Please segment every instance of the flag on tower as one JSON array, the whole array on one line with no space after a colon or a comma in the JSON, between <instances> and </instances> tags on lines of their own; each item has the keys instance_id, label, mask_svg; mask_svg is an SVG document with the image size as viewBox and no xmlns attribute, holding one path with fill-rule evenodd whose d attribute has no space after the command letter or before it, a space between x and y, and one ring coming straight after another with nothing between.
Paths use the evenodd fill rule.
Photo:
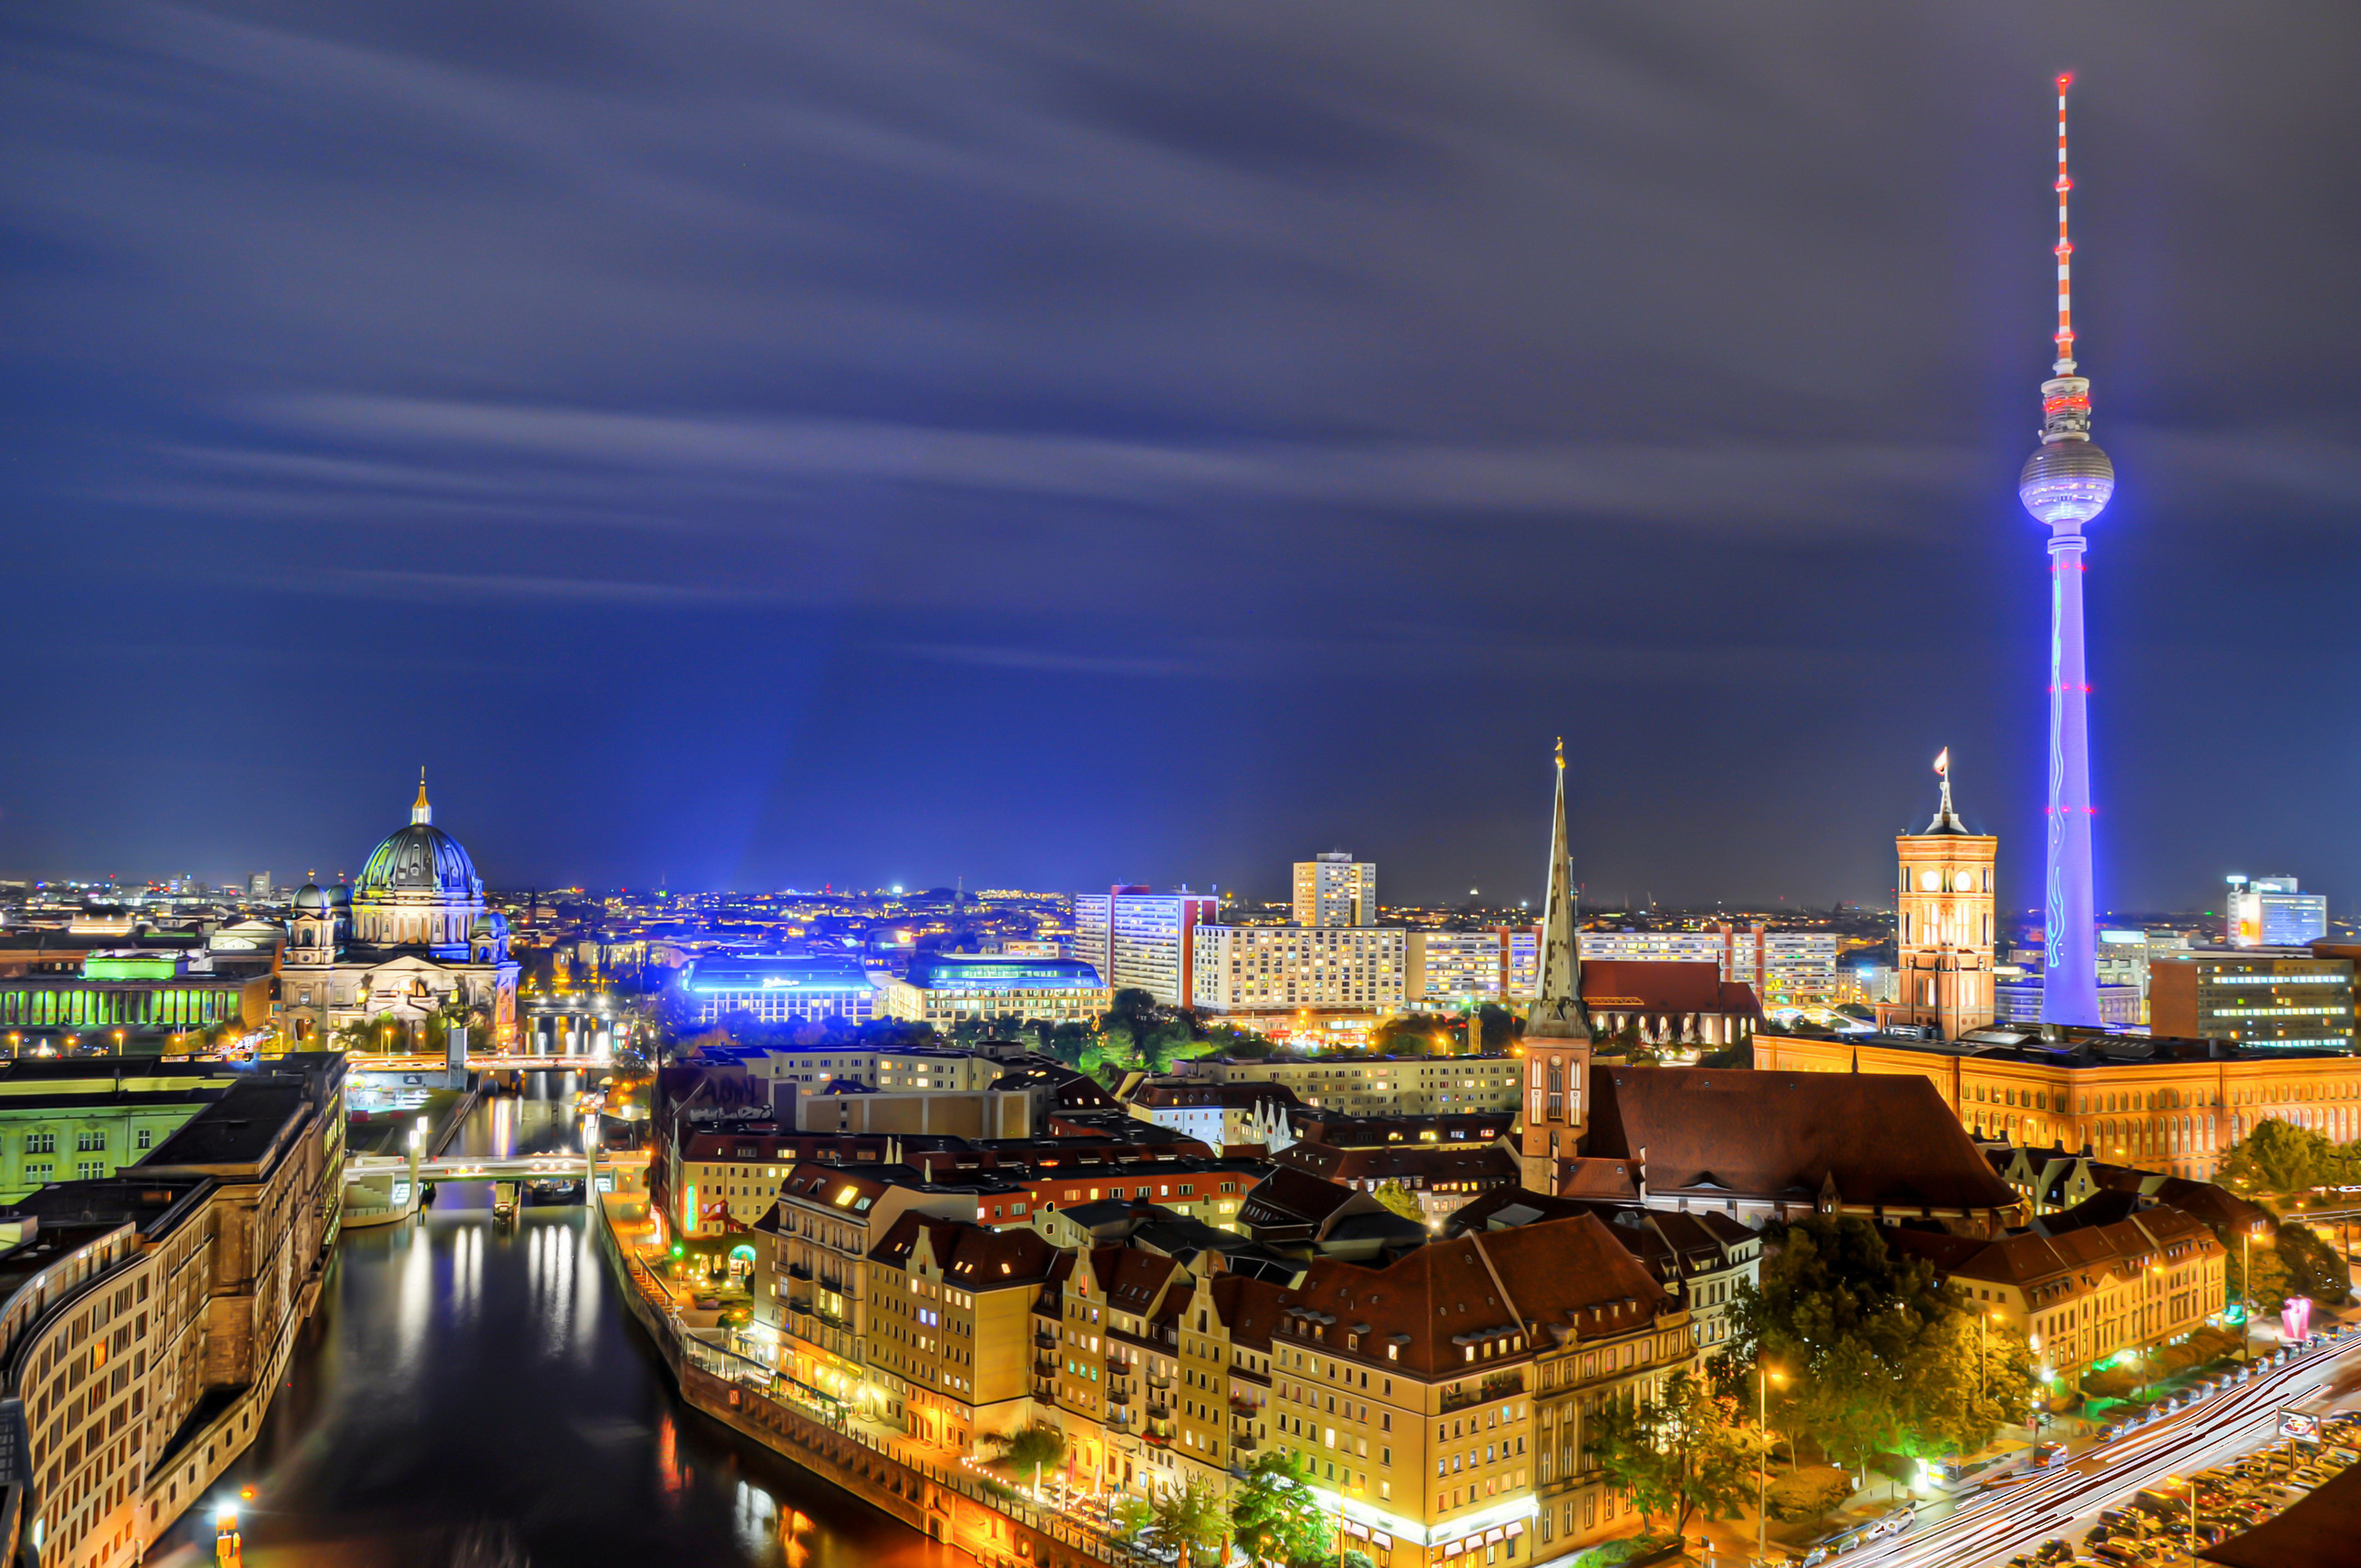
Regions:
<instances>
[{"instance_id":1,"label":"flag on tower","mask_svg":"<svg viewBox=\"0 0 2361 1568\"><path fill-rule=\"evenodd\" d=\"M1948 776L1948 746L1939 752L1934 763L1934 771L1939 775Z\"/></svg>"}]
</instances>

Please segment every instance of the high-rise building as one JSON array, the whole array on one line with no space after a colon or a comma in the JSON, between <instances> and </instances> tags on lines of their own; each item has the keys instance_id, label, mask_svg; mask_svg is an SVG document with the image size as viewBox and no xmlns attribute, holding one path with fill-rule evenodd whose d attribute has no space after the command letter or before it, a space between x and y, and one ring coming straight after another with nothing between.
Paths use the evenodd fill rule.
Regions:
<instances>
[{"instance_id":1,"label":"high-rise building","mask_svg":"<svg viewBox=\"0 0 2361 1568\"><path fill-rule=\"evenodd\" d=\"M1202 924L1193 929L1192 1005L1227 1015L1290 1012L1307 1008L1341 1008L1378 1012L1397 1011L1403 1007L1408 934L1402 927L1246 927Z\"/></svg>"},{"instance_id":2,"label":"high-rise building","mask_svg":"<svg viewBox=\"0 0 2361 1568\"><path fill-rule=\"evenodd\" d=\"M2093 1025L2099 1022L2094 943L2096 907L2092 879L2083 611L2084 524L2099 516L2111 497L2114 480L2111 460L2091 439L2090 382L2077 372L2071 319L2066 92L2071 78L2060 75L2058 85L2058 323L2053 377L2043 384L2042 444L2021 470L2017 492L2029 513L2050 528L2050 628L2048 672L2048 799L2044 893L2045 956L2042 1022Z\"/></svg>"},{"instance_id":3,"label":"high-rise building","mask_svg":"<svg viewBox=\"0 0 2361 1568\"><path fill-rule=\"evenodd\" d=\"M1580 938L1565 810L1565 758L1560 740L1555 758L1555 791L1536 991L1523 1041L1526 1100L1521 1118L1519 1152L1524 1186L1536 1191L1556 1192L1560 1162L1578 1155L1584 1130L1593 1039L1582 996Z\"/></svg>"},{"instance_id":4,"label":"high-rise building","mask_svg":"<svg viewBox=\"0 0 2361 1568\"><path fill-rule=\"evenodd\" d=\"M1931 1028L1938 1038L1952 1039L1992 1022L1993 1015L1993 873L1997 837L1971 833L1953 807L1947 749L1935 762L1940 783L1938 812L1923 832L1897 835L1897 955L1894 995L1878 1008L1880 1025Z\"/></svg>"},{"instance_id":5,"label":"high-rise building","mask_svg":"<svg viewBox=\"0 0 2361 1568\"><path fill-rule=\"evenodd\" d=\"M1071 956L1093 966L1111 990L1140 989L1168 1006L1189 1005L1193 992L1191 928L1219 919L1217 897L1186 892L1157 894L1142 884L1113 886L1104 894L1076 894L1072 900L1073 939Z\"/></svg>"},{"instance_id":6,"label":"high-rise building","mask_svg":"<svg viewBox=\"0 0 2361 1568\"><path fill-rule=\"evenodd\" d=\"M2252 1047L2351 1049L2355 1036L2354 960L2302 948L2252 948L2190 950L2185 956L2151 962L2149 997L2150 1031L2153 1036L2231 1040Z\"/></svg>"},{"instance_id":7,"label":"high-rise building","mask_svg":"<svg viewBox=\"0 0 2361 1568\"><path fill-rule=\"evenodd\" d=\"M2301 893L2298 879L2292 876L2246 877L2235 875L2228 878L2227 937L2231 947L2299 947L2325 937L2327 927L2326 903L2323 894Z\"/></svg>"},{"instance_id":8,"label":"high-rise building","mask_svg":"<svg viewBox=\"0 0 2361 1568\"><path fill-rule=\"evenodd\" d=\"M1297 926L1323 927L1375 926L1377 919L1376 875L1374 863L1355 861L1347 851L1320 852L1313 861L1292 864L1292 919Z\"/></svg>"},{"instance_id":9,"label":"high-rise building","mask_svg":"<svg viewBox=\"0 0 2361 1568\"><path fill-rule=\"evenodd\" d=\"M1538 947L1537 927L1497 927L1470 931L1431 931L1413 929L1408 933L1405 1003L1415 1009L1429 1011L1460 1009L1477 1004L1519 1005L1532 1000Z\"/></svg>"},{"instance_id":10,"label":"high-rise building","mask_svg":"<svg viewBox=\"0 0 2361 1568\"><path fill-rule=\"evenodd\" d=\"M273 891L272 874L268 871L252 873L247 880L247 892L248 896L255 898L268 898Z\"/></svg>"}]
</instances>

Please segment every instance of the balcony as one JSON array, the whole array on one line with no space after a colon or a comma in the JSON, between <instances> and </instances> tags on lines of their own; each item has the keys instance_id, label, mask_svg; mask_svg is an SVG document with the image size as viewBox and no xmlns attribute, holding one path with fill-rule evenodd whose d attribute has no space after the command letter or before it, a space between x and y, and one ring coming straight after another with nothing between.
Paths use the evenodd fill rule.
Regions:
<instances>
[{"instance_id":1,"label":"balcony","mask_svg":"<svg viewBox=\"0 0 2361 1568\"><path fill-rule=\"evenodd\" d=\"M813 1277L813 1272L809 1265L799 1263L791 1263L785 1266L785 1272L793 1278L808 1282Z\"/></svg>"},{"instance_id":2,"label":"balcony","mask_svg":"<svg viewBox=\"0 0 2361 1568\"><path fill-rule=\"evenodd\" d=\"M1169 1403L1150 1402L1147 1407L1147 1414L1152 1421L1169 1421L1171 1417L1171 1409Z\"/></svg>"},{"instance_id":3,"label":"balcony","mask_svg":"<svg viewBox=\"0 0 2361 1568\"><path fill-rule=\"evenodd\" d=\"M1127 1407L1133 1402L1135 1396L1130 1390L1119 1388L1111 1388L1105 1397L1109 1407Z\"/></svg>"},{"instance_id":4,"label":"balcony","mask_svg":"<svg viewBox=\"0 0 2361 1568\"><path fill-rule=\"evenodd\" d=\"M1242 1454L1250 1454L1257 1451L1258 1440L1249 1433L1240 1432L1232 1432L1228 1440L1234 1452Z\"/></svg>"},{"instance_id":5,"label":"balcony","mask_svg":"<svg viewBox=\"0 0 2361 1568\"><path fill-rule=\"evenodd\" d=\"M1151 1369L1145 1381L1151 1389L1169 1390L1174 1386L1171 1375L1168 1372Z\"/></svg>"},{"instance_id":6,"label":"balcony","mask_svg":"<svg viewBox=\"0 0 2361 1568\"><path fill-rule=\"evenodd\" d=\"M1037 1328L1034 1337L1034 1342L1037 1346L1047 1348L1056 1347L1060 1342L1060 1336L1056 1330L1046 1328Z\"/></svg>"}]
</instances>

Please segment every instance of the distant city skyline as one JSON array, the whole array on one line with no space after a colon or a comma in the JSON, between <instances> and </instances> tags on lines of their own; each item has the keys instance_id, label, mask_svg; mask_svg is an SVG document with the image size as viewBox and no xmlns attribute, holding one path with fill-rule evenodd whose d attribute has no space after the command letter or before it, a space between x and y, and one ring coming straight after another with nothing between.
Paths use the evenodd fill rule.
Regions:
<instances>
[{"instance_id":1,"label":"distant city skyline","mask_svg":"<svg viewBox=\"0 0 2361 1568\"><path fill-rule=\"evenodd\" d=\"M2082 317L2103 360L2105 444L2126 478L2100 525L2088 603L2099 908L2200 906L2229 872L2289 868L2340 906L2361 886L2361 841L2323 830L2361 787L2345 671L2361 660L2343 587L2361 570L2361 440L2351 415L2361 213L2334 198L2361 115L2340 65L2361 47L2350 7L2287 6L2278 25L2101 3L2044 16L1730 13L1707 28L1653 8L1496 14L1449 29L1355 7L1129 9L1066 15L1056 44L1015 19L864 10L814 44L807 20L762 13L613 17L608 48L678 70L624 81L577 38L508 43L337 2L257 20L230 0L165 12L100 3L17 18L0 233L16 328L0 359L14 635L0 701L0 873L354 869L422 761L496 883L768 886L840 881L1224 883L1271 893L1295 859L1345 842L1408 899L1540 886L1526 828L1564 733L1578 874L1671 903L1882 900L1892 836L1920 812L1924 760L1949 746L1967 819L1997 835L2003 905L2041 902L2045 587L2011 483L2030 441L2048 275L2051 78L2075 71Z\"/></svg>"}]
</instances>

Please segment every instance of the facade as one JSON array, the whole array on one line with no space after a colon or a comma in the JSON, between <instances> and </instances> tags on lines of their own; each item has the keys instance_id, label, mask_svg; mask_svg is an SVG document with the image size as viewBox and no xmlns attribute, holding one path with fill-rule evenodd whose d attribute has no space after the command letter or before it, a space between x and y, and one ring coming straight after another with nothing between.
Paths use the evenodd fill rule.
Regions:
<instances>
[{"instance_id":1,"label":"facade","mask_svg":"<svg viewBox=\"0 0 2361 1568\"><path fill-rule=\"evenodd\" d=\"M1091 963L1074 959L936 954L915 959L905 977L888 981L882 991L884 1014L948 1029L963 1022L999 1019L1056 1023L1096 1021L1112 1004L1112 991Z\"/></svg>"},{"instance_id":2,"label":"facade","mask_svg":"<svg viewBox=\"0 0 2361 1568\"><path fill-rule=\"evenodd\" d=\"M1830 1038L1764 1035L1755 1040L1756 1061L1763 1069L1845 1075L1908 1074L1929 1082L1959 1124L1976 1136L2035 1147L2090 1150L2104 1159L2172 1176L2209 1179L2230 1146L2271 1116L2314 1129L2341 1143L2361 1137L2361 1059L2342 1053L2254 1050L2202 1042L2086 1036L2055 1051L2025 1034L1949 1045L1883 1037Z\"/></svg>"},{"instance_id":3,"label":"facade","mask_svg":"<svg viewBox=\"0 0 2361 1568\"><path fill-rule=\"evenodd\" d=\"M358 882L350 889L306 883L295 896L272 1018L291 1042L314 1049L342 1025L378 1025L369 1048L408 1051L424 1046L429 1020L470 1011L482 1020L496 1046L514 1042L519 965L510 958L507 919L489 905L472 861L457 841L436 827L423 779L408 825L387 837L369 855Z\"/></svg>"},{"instance_id":4,"label":"facade","mask_svg":"<svg viewBox=\"0 0 2361 1568\"><path fill-rule=\"evenodd\" d=\"M2151 1203L2110 1223L2094 1215L2083 1223L2073 1210L2005 1236L1981 1240L1900 1228L1888 1232L1889 1245L1930 1259L1994 1327L2026 1334L2051 1395L2070 1391L2084 1373L2119 1357L2136 1357L2186 1338L2222 1312L2227 1303L2225 1248L2204 1223L2174 1207Z\"/></svg>"},{"instance_id":5,"label":"facade","mask_svg":"<svg viewBox=\"0 0 2361 1568\"><path fill-rule=\"evenodd\" d=\"M2327 935L2326 900L2323 894L2301 893L2298 878L2289 876L2244 877L2229 877L2225 924L2228 945L2237 948L2304 946Z\"/></svg>"},{"instance_id":6,"label":"facade","mask_svg":"<svg viewBox=\"0 0 2361 1568\"><path fill-rule=\"evenodd\" d=\"M2223 950L2198 950L2150 965L2148 1008L2152 1032L2158 1036L2227 1040L2253 1048L2351 1049L2354 1039L2354 960L2301 948L2246 948Z\"/></svg>"},{"instance_id":7,"label":"facade","mask_svg":"<svg viewBox=\"0 0 2361 1568\"><path fill-rule=\"evenodd\" d=\"M20 1037L10 1042L19 1055L38 1038L66 1045L70 1038L112 1035L181 1035L225 1025L244 1030L260 1029L269 1024L272 979L267 964L218 963L211 954L133 949L93 952L82 959L78 974L38 972L0 981L0 1030Z\"/></svg>"},{"instance_id":8,"label":"facade","mask_svg":"<svg viewBox=\"0 0 2361 1568\"><path fill-rule=\"evenodd\" d=\"M1724 981L1747 985L1764 1003L1820 1003L1837 1001L1839 938L1831 931L1775 929L1758 922L1744 926L1719 924L1699 930L1586 930L1581 937L1586 961L1714 962Z\"/></svg>"},{"instance_id":9,"label":"facade","mask_svg":"<svg viewBox=\"0 0 2361 1568\"><path fill-rule=\"evenodd\" d=\"M1214 1084L1193 1079L1144 1080L1126 1086L1122 1096L1132 1116L1171 1129L1218 1152L1235 1154L1259 1153L1286 1146L1294 1137L1288 1114L1299 1103L1290 1089L1276 1083Z\"/></svg>"},{"instance_id":10,"label":"facade","mask_svg":"<svg viewBox=\"0 0 2361 1568\"><path fill-rule=\"evenodd\" d=\"M104 1179L146 1159L192 1117L250 1076L250 1070L223 1063L166 1063L159 1059L20 1058L0 1065L0 1202L15 1202L52 1181Z\"/></svg>"},{"instance_id":11,"label":"facade","mask_svg":"<svg viewBox=\"0 0 2361 1568\"><path fill-rule=\"evenodd\" d=\"M1484 1003L1509 1007L1531 1002L1538 961L1538 927L1495 927L1472 931L1408 930L1405 949L1404 1004L1416 1011L1463 1010Z\"/></svg>"},{"instance_id":12,"label":"facade","mask_svg":"<svg viewBox=\"0 0 2361 1568\"><path fill-rule=\"evenodd\" d=\"M921 1442L963 1454L976 1450L982 1439L1027 1426L1034 1416L1029 1355L1034 1303L1060 1260L1059 1252L1030 1229L999 1230L914 1212L903 1213L866 1260L872 1319L870 1379L877 1386L884 1415Z\"/></svg>"},{"instance_id":13,"label":"facade","mask_svg":"<svg viewBox=\"0 0 2361 1568\"><path fill-rule=\"evenodd\" d=\"M1196 926L1219 920L1218 898L1185 892L1157 894L1142 884L1113 887L1105 894L1077 894L1072 897L1073 957L1093 965L1111 990L1141 989L1167 1006L1190 1006L1193 992L1191 929Z\"/></svg>"},{"instance_id":14,"label":"facade","mask_svg":"<svg viewBox=\"0 0 2361 1568\"><path fill-rule=\"evenodd\" d=\"M1938 1039L1954 1039L1993 1021L1993 872L1997 846L1995 836L1971 834L1953 808L1947 751L1937 763L1941 781L1938 811L1925 831L1897 836L1897 954L1892 1000L1877 1008L1881 1026L1924 1029Z\"/></svg>"},{"instance_id":15,"label":"facade","mask_svg":"<svg viewBox=\"0 0 2361 1568\"><path fill-rule=\"evenodd\" d=\"M1445 1058L1274 1058L1257 1059L1198 1058L1183 1063L1189 1075L1213 1084L1274 1084L1287 1089L1301 1104L1357 1116L1397 1116L1463 1112L1514 1112L1521 1076L1517 1058L1487 1056Z\"/></svg>"},{"instance_id":16,"label":"facade","mask_svg":"<svg viewBox=\"0 0 2361 1568\"><path fill-rule=\"evenodd\" d=\"M1192 932L1193 1006L1230 1016L1291 1012L1306 1008L1353 1008L1382 1013L1402 1009L1409 933L1399 927L1242 927L1199 925Z\"/></svg>"},{"instance_id":17,"label":"facade","mask_svg":"<svg viewBox=\"0 0 2361 1568\"><path fill-rule=\"evenodd\" d=\"M1366 927L1377 924L1376 874L1374 863L1355 861L1346 851L1322 852L1310 861L1295 862L1292 867L1292 916L1295 926L1308 927Z\"/></svg>"},{"instance_id":18,"label":"facade","mask_svg":"<svg viewBox=\"0 0 2361 1568\"><path fill-rule=\"evenodd\" d=\"M181 1513L199 1501L258 1434L302 1323L313 1308L339 1231L344 1121L341 1058L312 1054L280 1071L246 1080L190 1120L126 1179L57 1183L0 1211L0 1231L14 1239L0 1255L0 1358L7 1398L22 1403L20 1468L5 1502L13 1539L29 1559L67 1568L108 1568L142 1559Z\"/></svg>"},{"instance_id":19,"label":"facade","mask_svg":"<svg viewBox=\"0 0 2361 1568\"><path fill-rule=\"evenodd\" d=\"M697 1023L711 1024L739 1014L762 1023L818 1022L834 1019L854 1024L869 1020L877 1012L878 990L866 972L848 961L807 959L724 958L697 959L684 971L679 983L687 1015Z\"/></svg>"}]
</instances>

